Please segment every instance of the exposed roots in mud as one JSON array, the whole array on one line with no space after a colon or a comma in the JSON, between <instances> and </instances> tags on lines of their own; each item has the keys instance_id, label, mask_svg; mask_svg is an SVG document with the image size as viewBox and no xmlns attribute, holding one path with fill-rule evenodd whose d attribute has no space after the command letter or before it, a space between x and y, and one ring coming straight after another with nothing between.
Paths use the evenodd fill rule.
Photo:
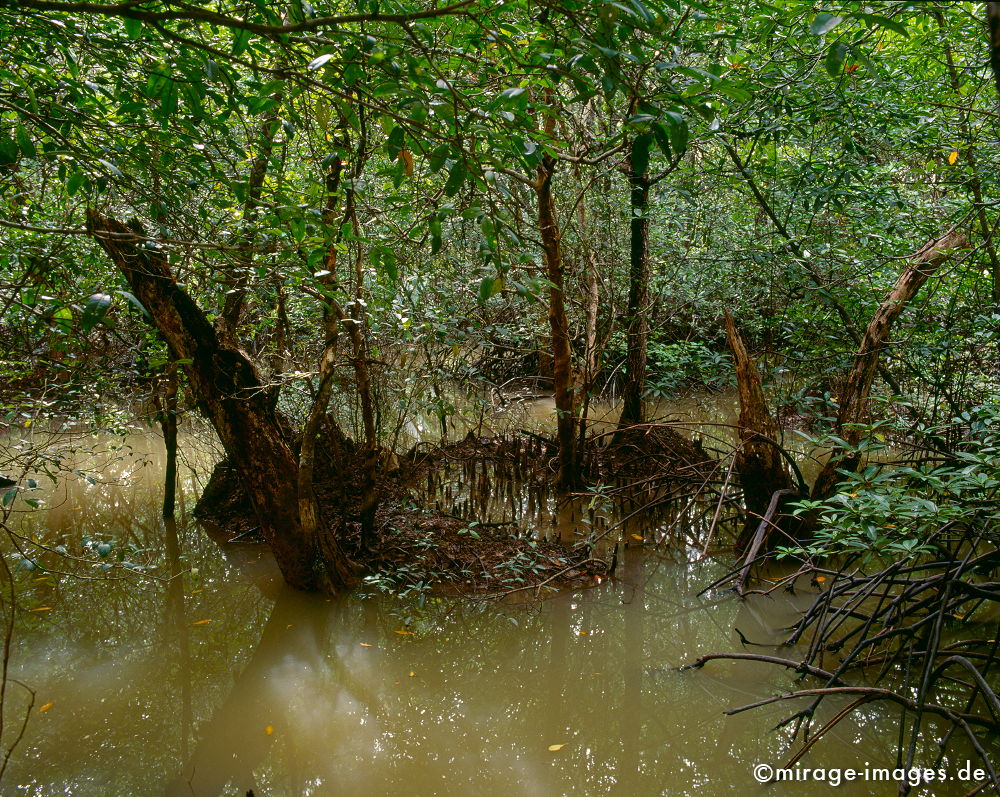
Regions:
<instances>
[{"instance_id":1,"label":"exposed roots in mud","mask_svg":"<svg viewBox=\"0 0 1000 797\"><path fill-rule=\"evenodd\" d=\"M551 487L556 451L553 442L529 433L486 438L470 437L444 446L418 447L402 458L382 457L373 476L351 441L336 436L323 446L314 486L324 519L325 533L335 535L340 547L359 568L365 581L397 592L412 588L480 595L588 584L607 574L608 563L595 556L585 537L546 539L545 512L556 499ZM587 462L587 478L597 483L611 482L620 490L635 481L648 495L651 477L703 483L707 457L700 447L669 428L646 426L628 430L622 439L594 450ZM253 541L257 522L234 469L223 463L218 466L197 505L198 516L224 529L228 540ZM488 501L493 492L526 490L539 496L533 510L500 519L492 516L496 506ZM364 509L372 495L378 498L374 513L364 523Z\"/></svg>"},{"instance_id":2,"label":"exposed roots in mud","mask_svg":"<svg viewBox=\"0 0 1000 797\"><path fill-rule=\"evenodd\" d=\"M987 790L1000 794L1000 779L994 766L997 736L1000 731L1000 702L997 667L1000 638L997 626L1000 596L994 574L1000 566L1000 556L994 531L970 526L943 526L932 540L937 554L922 559L904 558L878 564L854 556L831 570L806 560L799 571L758 592L767 594L781 587L792 590L798 579L811 577L813 585L824 587L794 627L785 645L806 645L804 655L795 659L752 653L704 655L683 669L699 668L716 659L745 659L783 666L819 680L816 686L792 690L765 700L726 711L733 714L777 701L793 701L798 708L781 723L802 734L801 747L784 766L791 766L842 719L876 701L899 706L905 718L900 731L899 759L903 768L940 767L947 755L957 760L978 756L986 776L969 795ZM831 721L814 729L816 714L822 702L848 698ZM934 750L933 760L919 760L919 750Z\"/></svg>"}]
</instances>

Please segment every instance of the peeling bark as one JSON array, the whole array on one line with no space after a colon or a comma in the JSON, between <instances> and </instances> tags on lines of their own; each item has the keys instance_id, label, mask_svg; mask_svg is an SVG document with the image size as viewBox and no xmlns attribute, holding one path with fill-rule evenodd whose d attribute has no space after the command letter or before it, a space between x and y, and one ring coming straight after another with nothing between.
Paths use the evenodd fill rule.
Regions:
<instances>
[{"instance_id":1,"label":"peeling bark","mask_svg":"<svg viewBox=\"0 0 1000 797\"><path fill-rule=\"evenodd\" d=\"M792 487L792 480L785 466L777 444L778 427L767 407L759 373L728 310L725 314L725 324L728 344L735 361L740 412L738 421L740 445L735 454L735 466L741 482L748 516L744 529L737 542L737 550L742 551L747 549L757 528L758 519L763 518L775 494L788 495L797 492Z\"/></svg>"}]
</instances>

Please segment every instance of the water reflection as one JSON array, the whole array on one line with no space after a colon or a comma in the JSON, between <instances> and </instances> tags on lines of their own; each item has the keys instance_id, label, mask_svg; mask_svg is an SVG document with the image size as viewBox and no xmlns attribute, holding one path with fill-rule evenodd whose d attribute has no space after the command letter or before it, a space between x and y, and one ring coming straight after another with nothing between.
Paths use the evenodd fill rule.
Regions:
<instances>
[{"instance_id":1,"label":"water reflection","mask_svg":"<svg viewBox=\"0 0 1000 797\"><path fill-rule=\"evenodd\" d=\"M766 646L779 640L804 597L782 594L739 602L728 594L697 597L698 591L726 571L725 564L695 560L685 546L657 554L637 544L621 548L619 576L593 589L560 595L542 604L482 604L432 597L422 604L375 596L327 600L282 590L261 547L217 542L193 524L185 511L198 485L186 476L176 526L158 520L159 494L155 461L132 486L66 487L64 515L38 513L26 518L26 530L72 543L83 536L122 529L147 550L157 579L95 575L96 581L18 573L22 605L13 674L33 686L49 710L34 715L6 779L6 794L242 796L250 788L259 797L311 795L706 795L765 792L751 778L752 763L784 761L790 755L784 734L771 731L791 710L779 705L726 718L723 710L765 697L792 684L791 676L748 662L717 663L702 671L678 673L675 668L704 652L741 649L736 627L750 641ZM811 766L862 766L869 760L891 765L894 717L873 710L842 722L807 758ZM553 532L568 536L591 511L586 505L559 506L535 499ZM843 784L840 795L879 794L868 784ZM827 785L795 784L795 795L829 794ZM624 532L651 538L637 518ZM493 479L490 500L511 492ZM820 722L842 706L830 703Z\"/></svg>"}]
</instances>

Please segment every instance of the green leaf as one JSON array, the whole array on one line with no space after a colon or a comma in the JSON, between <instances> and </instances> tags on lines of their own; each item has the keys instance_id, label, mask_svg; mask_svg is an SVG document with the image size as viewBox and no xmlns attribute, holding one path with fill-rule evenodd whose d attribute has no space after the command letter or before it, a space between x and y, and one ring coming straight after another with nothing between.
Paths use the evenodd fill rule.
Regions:
<instances>
[{"instance_id":1,"label":"green leaf","mask_svg":"<svg viewBox=\"0 0 1000 797\"><path fill-rule=\"evenodd\" d=\"M52 322L64 333L69 333L72 327L73 317L72 311L69 307L63 306L55 310L52 314Z\"/></svg>"},{"instance_id":2,"label":"green leaf","mask_svg":"<svg viewBox=\"0 0 1000 797\"><path fill-rule=\"evenodd\" d=\"M37 153L35 146L26 128L22 125L18 124L16 130L16 135L17 143L21 153L24 157L31 158L35 157Z\"/></svg>"},{"instance_id":3,"label":"green leaf","mask_svg":"<svg viewBox=\"0 0 1000 797\"><path fill-rule=\"evenodd\" d=\"M903 36L908 38L909 34L904 25L897 21L890 18L878 15L863 13L854 13L850 15L864 21L872 26L880 26L891 30Z\"/></svg>"},{"instance_id":4,"label":"green leaf","mask_svg":"<svg viewBox=\"0 0 1000 797\"><path fill-rule=\"evenodd\" d=\"M668 129L661 123L657 122L652 125L652 134L657 145L666 158L672 158Z\"/></svg>"},{"instance_id":5,"label":"green leaf","mask_svg":"<svg viewBox=\"0 0 1000 797\"><path fill-rule=\"evenodd\" d=\"M825 61L826 68L829 74L834 77L838 77L842 71L844 60L848 51L847 45L837 42L829 48Z\"/></svg>"},{"instance_id":6,"label":"green leaf","mask_svg":"<svg viewBox=\"0 0 1000 797\"><path fill-rule=\"evenodd\" d=\"M130 292L123 290L119 290L115 292L125 299L147 320L151 320L151 316L144 306L135 295Z\"/></svg>"},{"instance_id":7,"label":"green leaf","mask_svg":"<svg viewBox=\"0 0 1000 797\"><path fill-rule=\"evenodd\" d=\"M308 68L311 71L316 71L322 67L334 58L334 54L328 54L330 53L318 56L309 63Z\"/></svg>"},{"instance_id":8,"label":"green leaf","mask_svg":"<svg viewBox=\"0 0 1000 797\"><path fill-rule=\"evenodd\" d=\"M386 274L393 283L397 283L399 277L396 256L392 249L387 247L383 249L381 261Z\"/></svg>"},{"instance_id":9,"label":"green leaf","mask_svg":"<svg viewBox=\"0 0 1000 797\"><path fill-rule=\"evenodd\" d=\"M111 296L104 293L96 293L90 296L84 308L81 324L81 328L84 334L88 333L97 324L103 319L111 305Z\"/></svg>"},{"instance_id":10,"label":"green leaf","mask_svg":"<svg viewBox=\"0 0 1000 797\"><path fill-rule=\"evenodd\" d=\"M18 487L12 487L5 492L0 500L0 504L4 507L9 507L12 503L20 488Z\"/></svg>"},{"instance_id":11,"label":"green leaf","mask_svg":"<svg viewBox=\"0 0 1000 797\"><path fill-rule=\"evenodd\" d=\"M0 134L0 166L6 166L17 162L19 157L20 149L16 141Z\"/></svg>"},{"instance_id":12,"label":"green leaf","mask_svg":"<svg viewBox=\"0 0 1000 797\"><path fill-rule=\"evenodd\" d=\"M461 188L466 178L466 169L463 161L459 160L454 163L449 172L449 176L444 189L446 196L451 197L455 195Z\"/></svg>"},{"instance_id":13,"label":"green leaf","mask_svg":"<svg viewBox=\"0 0 1000 797\"><path fill-rule=\"evenodd\" d=\"M111 172L115 176L119 178L124 178L125 176L120 170L120 169L109 161L105 159L97 158L98 162Z\"/></svg>"},{"instance_id":14,"label":"green leaf","mask_svg":"<svg viewBox=\"0 0 1000 797\"><path fill-rule=\"evenodd\" d=\"M668 126L670 142L673 149L676 155L682 155L686 150L689 136L689 132L687 124L682 114L675 111L666 111L664 114L664 119Z\"/></svg>"},{"instance_id":15,"label":"green leaf","mask_svg":"<svg viewBox=\"0 0 1000 797\"><path fill-rule=\"evenodd\" d=\"M390 132L387 139L386 146L387 152L389 159L395 161L399 156L400 151L405 147L405 132L403 128L397 125Z\"/></svg>"},{"instance_id":16,"label":"green leaf","mask_svg":"<svg viewBox=\"0 0 1000 797\"><path fill-rule=\"evenodd\" d=\"M652 134L647 133L637 136L633 141L630 161L632 175L642 175L646 173L648 169L650 154L653 138Z\"/></svg>"},{"instance_id":17,"label":"green leaf","mask_svg":"<svg viewBox=\"0 0 1000 797\"><path fill-rule=\"evenodd\" d=\"M437 254L440 250L442 245L441 220L439 218L435 217L430 220L429 227L431 238L431 255Z\"/></svg>"},{"instance_id":18,"label":"green leaf","mask_svg":"<svg viewBox=\"0 0 1000 797\"><path fill-rule=\"evenodd\" d=\"M493 277L487 276L482 279L479 286L478 294L478 298L481 304L493 296L501 292L504 287L504 279L501 277Z\"/></svg>"},{"instance_id":19,"label":"green leaf","mask_svg":"<svg viewBox=\"0 0 1000 797\"><path fill-rule=\"evenodd\" d=\"M843 21L843 18L829 13L823 12L816 16L810 26L811 33L818 36L822 35L831 30Z\"/></svg>"},{"instance_id":20,"label":"green leaf","mask_svg":"<svg viewBox=\"0 0 1000 797\"><path fill-rule=\"evenodd\" d=\"M83 184L87 177L81 172L73 172L68 178L66 184L66 188L68 196L73 196Z\"/></svg>"},{"instance_id":21,"label":"green leaf","mask_svg":"<svg viewBox=\"0 0 1000 797\"><path fill-rule=\"evenodd\" d=\"M250 36L250 32L246 30L235 30L232 47L232 52L234 56L238 56L245 52L249 43Z\"/></svg>"},{"instance_id":22,"label":"green leaf","mask_svg":"<svg viewBox=\"0 0 1000 797\"><path fill-rule=\"evenodd\" d=\"M137 40L141 36L143 24L141 20L125 17L123 21L126 33L130 39Z\"/></svg>"}]
</instances>

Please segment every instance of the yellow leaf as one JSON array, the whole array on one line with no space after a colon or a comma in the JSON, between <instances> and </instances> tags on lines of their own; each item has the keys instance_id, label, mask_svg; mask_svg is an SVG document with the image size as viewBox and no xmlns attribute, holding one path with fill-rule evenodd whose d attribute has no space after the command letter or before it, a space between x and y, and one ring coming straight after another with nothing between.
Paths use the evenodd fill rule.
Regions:
<instances>
[{"instance_id":1,"label":"yellow leaf","mask_svg":"<svg viewBox=\"0 0 1000 797\"><path fill-rule=\"evenodd\" d=\"M42 612L51 611L52 607L45 606L43 607L38 607L30 610L30 611L35 612Z\"/></svg>"},{"instance_id":2,"label":"yellow leaf","mask_svg":"<svg viewBox=\"0 0 1000 797\"><path fill-rule=\"evenodd\" d=\"M578 631L578 635L585 636L590 634L590 632L588 631Z\"/></svg>"},{"instance_id":3,"label":"yellow leaf","mask_svg":"<svg viewBox=\"0 0 1000 797\"><path fill-rule=\"evenodd\" d=\"M413 635L413 631L403 630L394 630L394 633L400 635Z\"/></svg>"},{"instance_id":4,"label":"yellow leaf","mask_svg":"<svg viewBox=\"0 0 1000 797\"><path fill-rule=\"evenodd\" d=\"M566 745L562 744L554 744L549 746L548 747L548 751L555 752L560 750Z\"/></svg>"},{"instance_id":5,"label":"yellow leaf","mask_svg":"<svg viewBox=\"0 0 1000 797\"><path fill-rule=\"evenodd\" d=\"M958 159L959 153L956 151L952 151L948 158L949 165L954 165Z\"/></svg>"},{"instance_id":6,"label":"yellow leaf","mask_svg":"<svg viewBox=\"0 0 1000 797\"><path fill-rule=\"evenodd\" d=\"M409 673L409 677L415 677L415 672L411 671Z\"/></svg>"},{"instance_id":7,"label":"yellow leaf","mask_svg":"<svg viewBox=\"0 0 1000 797\"><path fill-rule=\"evenodd\" d=\"M821 583L826 581L827 580L825 576L816 576L815 581Z\"/></svg>"},{"instance_id":8,"label":"yellow leaf","mask_svg":"<svg viewBox=\"0 0 1000 797\"><path fill-rule=\"evenodd\" d=\"M642 542L644 541L643 535L633 534L631 535L632 539Z\"/></svg>"},{"instance_id":9,"label":"yellow leaf","mask_svg":"<svg viewBox=\"0 0 1000 797\"><path fill-rule=\"evenodd\" d=\"M265 729L265 733L269 736L273 734L274 733L274 729L272 725L267 725Z\"/></svg>"},{"instance_id":10,"label":"yellow leaf","mask_svg":"<svg viewBox=\"0 0 1000 797\"><path fill-rule=\"evenodd\" d=\"M367 647L373 647L374 645L370 643L365 643L363 642L358 644L360 644L360 646Z\"/></svg>"},{"instance_id":11,"label":"yellow leaf","mask_svg":"<svg viewBox=\"0 0 1000 797\"><path fill-rule=\"evenodd\" d=\"M197 626L203 625L208 623L211 622L211 619L201 619L203 620L196 621L192 623L192 625Z\"/></svg>"},{"instance_id":12,"label":"yellow leaf","mask_svg":"<svg viewBox=\"0 0 1000 797\"><path fill-rule=\"evenodd\" d=\"M50 701L42 705L39 709L39 713L43 713L47 711L53 707L54 703Z\"/></svg>"}]
</instances>

